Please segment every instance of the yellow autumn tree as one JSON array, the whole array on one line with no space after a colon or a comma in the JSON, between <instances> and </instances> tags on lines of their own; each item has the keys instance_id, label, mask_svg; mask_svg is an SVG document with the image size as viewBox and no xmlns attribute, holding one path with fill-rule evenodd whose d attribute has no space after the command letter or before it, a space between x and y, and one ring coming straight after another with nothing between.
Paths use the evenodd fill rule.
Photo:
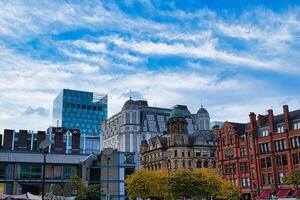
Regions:
<instances>
[{"instance_id":1,"label":"yellow autumn tree","mask_svg":"<svg viewBox=\"0 0 300 200\"><path fill-rule=\"evenodd\" d=\"M171 199L170 186L170 179L169 179L171 174L170 173L167 169L161 169L161 170L152 173L155 177L156 182L155 193L156 193L155 197L159 199Z\"/></svg>"},{"instance_id":2,"label":"yellow autumn tree","mask_svg":"<svg viewBox=\"0 0 300 200\"><path fill-rule=\"evenodd\" d=\"M156 194L157 188L157 180L154 179L157 177L155 177L153 172L149 172L145 170L138 170L126 178L125 182L126 186L126 190L128 194L128 195L131 199L140 198L145 199L149 198L154 197L158 194Z\"/></svg>"},{"instance_id":3,"label":"yellow autumn tree","mask_svg":"<svg viewBox=\"0 0 300 200\"><path fill-rule=\"evenodd\" d=\"M239 191L240 191L238 186L234 184L229 181L223 180L220 187L220 191L218 192L216 196L218 199L222 199L237 200L239 199Z\"/></svg>"}]
</instances>

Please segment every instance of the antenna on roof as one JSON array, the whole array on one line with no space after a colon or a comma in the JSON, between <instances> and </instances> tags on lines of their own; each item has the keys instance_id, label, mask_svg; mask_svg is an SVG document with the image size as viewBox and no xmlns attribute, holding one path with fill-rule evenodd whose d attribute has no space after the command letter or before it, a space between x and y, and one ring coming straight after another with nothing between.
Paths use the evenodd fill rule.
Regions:
<instances>
[{"instance_id":1,"label":"antenna on roof","mask_svg":"<svg viewBox=\"0 0 300 200\"><path fill-rule=\"evenodd\" d=\"M131 90L130 88L129 94L130 96L130 101L132 99Z\"/></svg>"},{"instance_id":2,"label":"antenna on roof","mask_svg":"<svg viewBox=\"0 0 300 200\"><path fill-rule=\"evenodd\" d=\"M202 95L201 97L201 108L203 108Z\"/></svg>"}]
</instances>

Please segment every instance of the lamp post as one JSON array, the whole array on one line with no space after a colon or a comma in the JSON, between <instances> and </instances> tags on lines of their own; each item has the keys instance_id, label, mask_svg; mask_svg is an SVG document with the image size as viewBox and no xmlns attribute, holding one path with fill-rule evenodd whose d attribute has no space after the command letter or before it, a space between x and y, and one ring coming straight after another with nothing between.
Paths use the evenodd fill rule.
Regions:
<instances>
[{"instance_id":1,"label":"lamp post","mask_svg":"<svg viewBox=\"0 0 300 200\"><path fill-rule=\"evenodd\" d=\"M107 178L106 191L106 200L109 200L109 164L110 158L109 156L113 153L113 149L111 148L107 148L103 149L103 155L105 156L106 160L106 165L107 171L106 169L107 175L106 173L107 177L106 175Z\"/></svg>"},{"instance_id":2,"label":"lamp post","mask_svg":"<svg viewBox=\"0 0 300 200\"><path fill-rule=\"evenodd\" d=\"M166 163L167 161L168 178L168 188L169 198L171 198L170 187L170 176L171 164L171 162L169 167L169 165L168 158L171 157L172 153L171 151L167 151L163 152L162 158L165 159L163 160L167 159Z\"/></svg>"},{"instance_id":3,"label":"lamp post","mask_svg":"<svg viewBox=\"0 0 300 200\"><path fill-rule=\"evenodd\" d=\"M39 148L41 152L43 155L43 170L42 185L42 200L44 200L45 192L45 175L46 163L46 159L47 149L51 144L52 143L48 140L46 140L42 141L39 145Z\"/></svg>"}]
</instances>

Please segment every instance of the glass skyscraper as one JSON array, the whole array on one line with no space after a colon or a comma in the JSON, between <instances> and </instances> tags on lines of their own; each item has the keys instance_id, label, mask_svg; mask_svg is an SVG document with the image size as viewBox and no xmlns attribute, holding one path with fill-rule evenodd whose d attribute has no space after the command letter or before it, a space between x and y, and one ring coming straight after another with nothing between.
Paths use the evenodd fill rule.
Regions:
<instances>
[{"instance_id":1,"label":"glass skyscraper","mask_svg":"<svg viewBox=\"0 0 300 200\"><path fill-rule=\"evenodd\" d=\"M107 95L83 91L72 90L68 89L63 89L55 99L53 105L53 125L60 127L69 128L80 129L80 134L88 136L99 136L101 129L101 124L107 117Z\"/></svg>"}]
</instances>

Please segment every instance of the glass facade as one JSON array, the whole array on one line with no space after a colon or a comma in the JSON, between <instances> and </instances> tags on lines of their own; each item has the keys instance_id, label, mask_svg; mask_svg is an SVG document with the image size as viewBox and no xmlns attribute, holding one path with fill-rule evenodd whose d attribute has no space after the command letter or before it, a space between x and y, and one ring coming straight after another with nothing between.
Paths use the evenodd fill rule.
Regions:
<instances>
[{"instance_id":1,"label":"glass facade","mask_svg":"<svg viewBox=\"0 0 300 200\"><path fill-rule=\"evenodd\" d=\"M90 135L99 135L101 131L101 124L103 120L107 119L107 95L100 95L96 93L80 91L66 89L62 89L64 90L58 95L54 101L53 106L53 124L59 127L79 129L81 134Z\"/></svg>"}]
</instances>

